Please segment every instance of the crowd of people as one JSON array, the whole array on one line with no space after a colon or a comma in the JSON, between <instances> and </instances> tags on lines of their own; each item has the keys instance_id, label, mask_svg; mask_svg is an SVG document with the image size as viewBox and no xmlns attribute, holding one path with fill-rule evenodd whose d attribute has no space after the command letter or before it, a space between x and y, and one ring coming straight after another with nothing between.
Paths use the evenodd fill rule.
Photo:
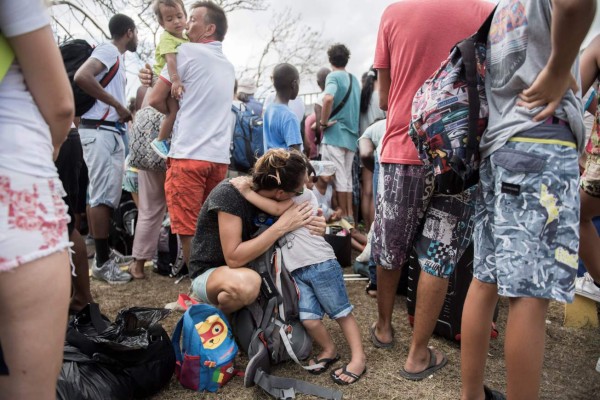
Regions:
<instances>
[{"instance_id":1,"label":"crowd of people","mask_svg":"<svg viewBox=\"0 0 600 400\"><path fill-rule=\"evenodd\" d=\"M157 45L155 63L140 70L141 87L130 107L126 106L124 53L137 51L138 33L134 20L120 13L109 19L110 41L97 46L73 76L74 83L94 100L90 108L77 118L72 90L42 0L3 1L0 7L0 210L0 398L54 398L68 316L91 302L86 243L80 232L85 213L94 247L91 276L114 285L145 278L144 264L155 257L161 227L167 212L172 232L178 236L190 275L192 296L229 314L257 300L262 279L248 264L277 243L281 248L283 261L298 285L300 319L319 348L309 372L321 375L341 358L322 320L325 314L338 323L351 351L350 361L329 371L333 382L342 385L356 384L368 370L362 334L377 348L392 349L396 339L392 325L395 297L401 273L413 249L421 267L410 347L399 376L419 382L447 365L446 354L428 345L448 289L448 281L468 246L474 245L473 279L464 306L461 337L462 400L503 399L505 395L484 385L490 326L499 296L509 298L505 340L506 396L510 399L538 399L544 352L545 324L549 301L572 302L576 292L600 302L600 238L592 220L600 214L600 112L595 110L596 90L585 104L580 96L593 88L600 74L600 37L595 38L580 56L578 51L592 23L596 0L500 0L497 5L483 0L403 0L388 6L381 17L372 67L359 79L345 70L352 53L345 44L333 44L327 51L329 66L321 68L314 78L322 92L309 110L299 96L301 75L295 66L282 62L272 70L273 93L262 102L255 98L256 86L251 79L236 80L236 70L222 50L229 24L224 9L210 1L199 1L186 8L182 0L155 0L152 6L163 32ZM487 45L486 88L490 116L479 147L481 158L479 184L452 196L437 190L432 167L422 163L408 134L413 95L446 58L454 44L475 32L493 12ZM346 227L360 259L370 267L367 294L377 299L377 312L366 333L357 324L335 253L324 237L328 222ZM264 152L247 175L230 169L232 137L238 120L232 107L263 117ZM139 212L130 260L110 246L110 218L124 191L132 192ZM584 110L596 114L593 129L584 128ZM128 151L144 142L146 151L140 159ZM589 272L576 279L579 256ZM580 172L580 153L586 160Z\"/></svg>"}]
</instances>

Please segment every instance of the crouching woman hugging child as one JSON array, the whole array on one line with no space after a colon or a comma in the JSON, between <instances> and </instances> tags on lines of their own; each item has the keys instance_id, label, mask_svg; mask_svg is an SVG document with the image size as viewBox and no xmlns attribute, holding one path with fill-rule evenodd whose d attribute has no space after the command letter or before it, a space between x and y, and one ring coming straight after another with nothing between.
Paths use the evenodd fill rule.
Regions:
<instances>
[{"instance_id":1,"label":"crouching woman hugging child","mask_svg":"<svg viewBox=\"0 0 600 400\"><path fill-rule=\"evenodd\" d=\"M284 235L279 241L284 265L292 275L300 291L299 301L300 319L314 341L321 347L322 351L311 363L322 366L308 372L315 374L321 374L340 359L334 343L322 321L325 313L338 322L351 350L351 361L330 373L334 382L341 385L353 384L358 381L366 371L366 357L364 353L359 327L352 313L353 307L349 301L343 278L342 269L337 261L332 248L322 236L312 235L306 227L301 227ZM230 181L250 203L268 214L279 216L295 204L309 203L316 215L318 203L313 191L302 189L297 191L288 199L272 199L264 197L252 189L253 181L273 180L278 185L287 178L286 166L302 163L305 170L312 169L309 162L300 152L281 149L271 149L256 163L252 178L248 177L236 178Z\"/></svg>"}]
</instances>

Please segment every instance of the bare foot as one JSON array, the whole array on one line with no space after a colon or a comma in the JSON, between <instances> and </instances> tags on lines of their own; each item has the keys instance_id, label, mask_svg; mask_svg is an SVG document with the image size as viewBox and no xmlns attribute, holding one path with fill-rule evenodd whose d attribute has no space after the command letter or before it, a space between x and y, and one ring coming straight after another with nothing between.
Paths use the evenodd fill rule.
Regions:
<instances>
[{"instance_id":1,"label":"bare foot","mask_svg":"<svg viewBox=\"0 0 600 400\"><path fill-rule=\"evenodd\" d=\"M145 279L144 268L145 260L136 260L130 264L128 270L131 276L135 279Z\"/></svg>"}]
</instances>

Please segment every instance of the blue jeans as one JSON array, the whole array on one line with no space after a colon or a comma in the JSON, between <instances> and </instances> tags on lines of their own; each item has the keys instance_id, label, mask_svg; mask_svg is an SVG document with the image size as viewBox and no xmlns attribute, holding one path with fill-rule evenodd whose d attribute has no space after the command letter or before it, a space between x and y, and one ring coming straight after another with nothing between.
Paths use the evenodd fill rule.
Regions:
<instances>
[{"instance_id":1,"label":"blue jeans","mask_svg":"<svg viewBox=\"0 0 600 400\"><path fill-rule=\"evenodd\" d=\"M297 284L300 294L299 299L300 320L319 320L323 318L324 313L327 313L331 319L336 319L344 317L350 314L353 308L349 301L344 281L341 267L336 259L332 259L321 263L311 265L297 269L292 272L292 276Z\"/></svg>"}]
</instances>

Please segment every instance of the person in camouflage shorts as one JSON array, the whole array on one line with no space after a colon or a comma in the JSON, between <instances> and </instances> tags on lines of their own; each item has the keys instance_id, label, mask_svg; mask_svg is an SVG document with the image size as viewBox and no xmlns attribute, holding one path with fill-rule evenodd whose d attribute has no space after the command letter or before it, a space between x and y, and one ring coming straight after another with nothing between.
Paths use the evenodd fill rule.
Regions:
<instances>
[{"instance_id":1,"label":"person in camouflage shorts","mask_svg":"<svg viewBox=\"0 0 600 400\"><path fill-rule=\"evenodd\" d=\"M489 108L489 122L480 142L481 159L479 192L475 212L473 277L463 309L461 337L461 354L462 400L504 399L503 395L484 386L484 374L490 336L490 327L499 295L508 297L509 306L505 340L507 399L538 399L543 362L547 310L550 299L562 302L572 302L574 295L574 282L577 268L579 240L579 178L578 151L583 150L585 139L581 98L577 85L580 76L577 61L579 47L591 24L596 0L556 0L550 1L528 0L499 0L487 39L486 92Z\"/></svg>"}]
</instances>

